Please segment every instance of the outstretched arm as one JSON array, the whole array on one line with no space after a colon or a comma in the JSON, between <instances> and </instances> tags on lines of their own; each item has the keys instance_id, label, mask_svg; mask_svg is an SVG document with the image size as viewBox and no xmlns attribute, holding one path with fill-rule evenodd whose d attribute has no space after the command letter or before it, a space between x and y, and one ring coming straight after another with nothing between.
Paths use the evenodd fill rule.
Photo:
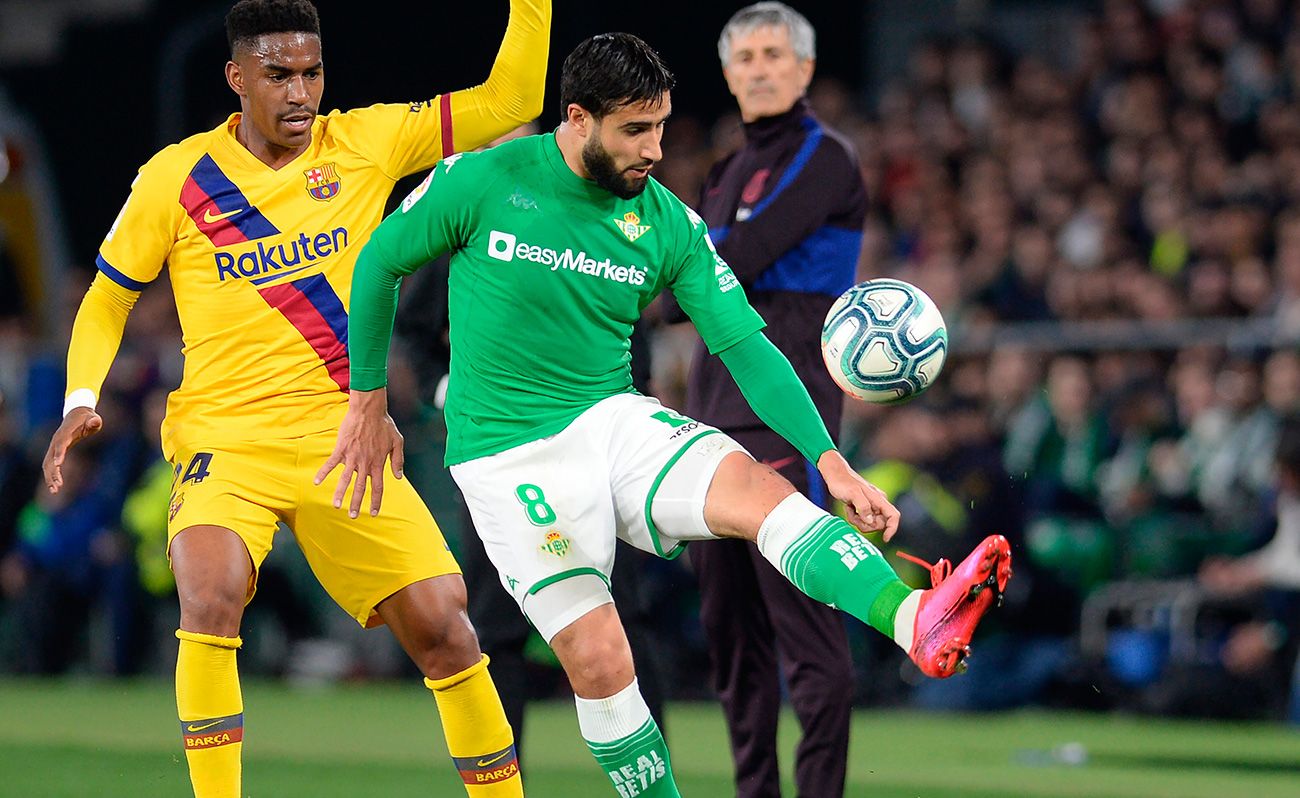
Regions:
<instances>
[{"instance_id":1,"label":"outstretched arm","mask_svg":"<svg viewBox=\"0 0 1300 798\"><path fill-rule=\"evenodd\" d=\"M443 142L444 153L476 148L539 116L542 111L548 55L552 0L511 0L509 22L500 48L488 78L483 84L451 93L449 98L452 140Z\"/></svg>"},{"instance_id":2,"label":"outstretched arm","mask_svg":"<svg viewBox=\"0 0 1300 798\"><path fill-rule=\"evenodd\" d=\"M127 318L140 293L121 286L101 272L96 275L82 302L74 321L67 359L67 384L63 422L53 435L43 461L44 478L51 493L57 493L63 484L62 465L69 448L100 430L103 423L95 408L102 385L120 345Z\"/></svg>"},{"instance_id":3,"label":"outstretched arm","mask_svg":"<svg viewBox=\"0 0 1300 798\"><path fill-rule=\"evenodd\" d=\"M897 530L899 513L880 490L866 481L854 471L836 449L809 395L788 360L759 330L718 353L747 401L761 420L793 445L810 461L816 464L827 484L828 492L846 505L849 521L862 532L884 531L885 540L889 540Z\"/></svg>"},{"instance_id":4,"label":"outstretched arm","mask_svg":"<svg viewBox=\"0 0 1300 798\"><path fill-rule=\"evenodd\" d=\"M352 110L346 115L354 129L363 130L355 144L386 173L394 179L426 170L454 153L473 151L535 119L541 113L549 46L551 0L510 0L510 16L505 35L487 81L476 86L441 94L426 101L406 104L380 104ZM456 36L455 32L442 32L442 37Z\"/></svg>"}]
</instances>

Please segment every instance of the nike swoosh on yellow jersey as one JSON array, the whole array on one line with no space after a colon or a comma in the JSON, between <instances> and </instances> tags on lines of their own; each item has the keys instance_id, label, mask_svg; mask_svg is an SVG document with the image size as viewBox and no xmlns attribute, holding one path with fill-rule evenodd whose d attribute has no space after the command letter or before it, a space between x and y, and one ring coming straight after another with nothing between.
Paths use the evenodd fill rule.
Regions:
<instances>
[{"instance_id":1,"label":"nike swoosh on yellow jersey","mask_svg":"<svg viewBox=\"0 0 1300 798\"><path fill-rule=\"evenodd\" d=\"M187 731L193 733L199 732L220 724L223 720L218 720L201 726L197 726L193 724L187 725Z\"/></svg>"},{"instance_id":2,"label":"nike swoosh on yellow jersey","mask_svg":"<svg viewBox=\"0 0 1300 798\"><path fill-rule=\"evenodd\" d=\"M492 759L488 760L479 759L476 763L478 767L488 767L509 755L512 752L508 749Z\"/></svg>"},{"instance_id":3,"label":"nike swoosh on yellow jersey","mask_svg":"<svg viewBox=\"0 0 1300 798\"><path fill-rule=\"evenodd\" d=\"M215 215L212 214L210 209L205 210L203 218L205 223L210 224L232 217L242 212L243 208L228 212Z\"/></svg>"}]
</instances>

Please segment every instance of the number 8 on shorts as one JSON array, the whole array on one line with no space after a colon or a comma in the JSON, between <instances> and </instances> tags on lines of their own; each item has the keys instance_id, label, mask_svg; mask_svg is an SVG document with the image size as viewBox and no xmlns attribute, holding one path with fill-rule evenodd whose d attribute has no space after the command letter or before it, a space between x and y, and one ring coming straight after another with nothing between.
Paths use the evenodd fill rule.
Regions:
<instances>
[{"instance_id":1,"label":"number 8 on shorts","mask_svg":"<svg viewBox=\"0 0 1300 798\"><path fill-rule=\"evenodd\" d=\"M557 519L555 512L547 502L544 493L540 487L529 483L523 483L516 488L515 495L524 506L528 518L531 523L538 526L545 526L553 524Z\"/></svg>"}]
</instances>

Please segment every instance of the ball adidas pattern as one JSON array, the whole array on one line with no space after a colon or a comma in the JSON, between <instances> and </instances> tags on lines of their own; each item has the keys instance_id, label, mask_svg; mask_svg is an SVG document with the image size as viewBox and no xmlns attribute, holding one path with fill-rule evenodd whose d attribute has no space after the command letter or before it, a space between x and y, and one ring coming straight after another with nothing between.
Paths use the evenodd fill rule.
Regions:
<instances>
[{"instance_id":1,"label":"ball adidas pattern","mask_svg":"<svg viewBox=\"0 0 1300 798\"><path fill-rule=\"evenodd\" d=\"M947 356L948 336L944 321L935 303L916 286L896 279L874 279L857 284L841 295L829 310L822 329L821 340L823 359L833 379L850 396L872 403L889 404L904 402L924 391L940 373Z\"/></svg>"}]
</instances>

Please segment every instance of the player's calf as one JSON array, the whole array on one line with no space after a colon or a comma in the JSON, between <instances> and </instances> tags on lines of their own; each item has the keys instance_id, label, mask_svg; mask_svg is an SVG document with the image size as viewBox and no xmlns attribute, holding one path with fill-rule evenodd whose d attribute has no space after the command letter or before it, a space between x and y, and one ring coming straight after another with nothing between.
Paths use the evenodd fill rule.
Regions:
<instances>
[{"instance_id":1,"label":"player's calf","mask_svg":"<svg viewBox=\"0 0 1300 798\"><path fill-rule=\"evenodd\" d=\"M802 591L813 598L843 610L869 624L898 643L926 674L940 679L959 671L958 664L969 652L968 643L978 623L1003 590L1010 575L1010 553L1004 537L992 535L950 575L935 573L935 587L927 591L914 590L902 582L879 550L848 523L825 512L800 494L793 493L780 502L765 518L759 530L757 544L762 554Z\"/></svg>"},{"instance_id":2,"label":"player's calf","mask_svg":"<svg viewBox=\"0 0 1300 798\"><path fill-rule=\"evenodd\" d=\"M488 671L489 658L482 654L476 663L463 671L441 679L425 679L425 685L433 692L439 711L448 748L470 798L522 798L523 790L513 733L508 723L496 689Z\"/></svg>"},{"instance_id":3,"label":"player's calf","mask_svg":"<svg viewBox=\"0 0 1300 798\"><path fill-rule=\"evenodd\" d=\"M550 642L570 678L574 691L580 730L591 752L621 798L680 798L672 772L668 750L660 729L652 716L635 679L630 648L613 603L607 603L590 611L559 632Z\"/></svg>"},{"instance_id":4,"label":"player's calf","mask_svg":"<svg viewBox=\"0 0 1300 798\"><path fill-rule=\"evenodd\" d=\"M465 613L466 595L463 579L455 573L414 582L379 604L375 610L392 630L404 649L425 675L425 685L434 694L449 750L469 796L473 798L513 798L524 795L514 737L488 669L489 659L480 652L477 636Z\"/></svg>"}]
</instances>

